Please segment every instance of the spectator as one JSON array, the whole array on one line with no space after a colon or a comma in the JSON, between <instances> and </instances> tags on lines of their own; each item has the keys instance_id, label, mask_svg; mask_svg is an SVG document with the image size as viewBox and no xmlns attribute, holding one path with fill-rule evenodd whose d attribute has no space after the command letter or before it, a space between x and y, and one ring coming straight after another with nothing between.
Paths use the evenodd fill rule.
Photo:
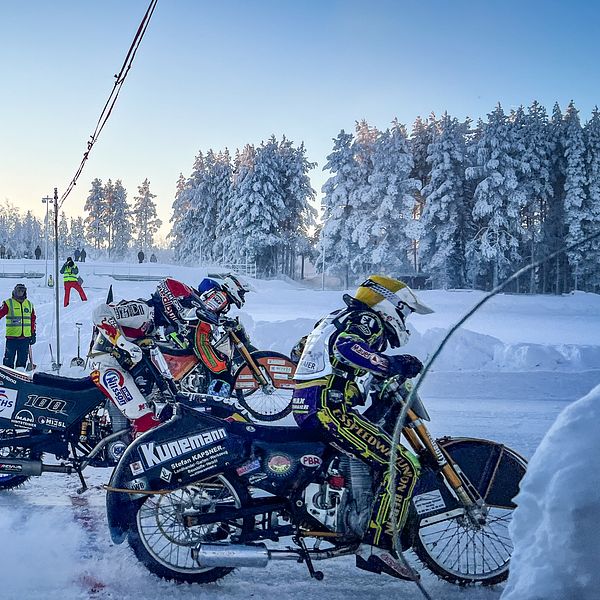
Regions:
<instances>
[{"instance_id":1,"label":"spectator","mask_svg":"<svg viewBox=\"0 0 600 600\"><path fill-rule=\"evenodd\" d=\"M63 274L64 288L64 308L69 305L71 289L75 289L78 293L82 301L87 301L86 295L81 285L83 281L78 275L79 271L72 258L69 256L59 272Z\"/></svg>"},{"instance_id":2,"label":"spectator","mask_svg":"<svg viewBox=\"0 0 600 600\"><path fill-rule=\"evenodd\" d=\"M149 260L150 260L151 263L155 263L157 262L157 258L155 254L153 253L152 253Z\"/></svg>"},{"instance_id":3,"label":"spectator","mask_svg":"<svg viewBox=\"0 0 600 600\"><path fill-rule=\"evenodd\" d=\"M81 253L79 249L76 249L74 252L74 260L75 262L79 262L80 261Z\"/></svg>"},{"instance_id":4,"label":"spectator","mask_svg":"<svg viewBox=\"0 0 600 600\"><path fill-rule=\"evenodd\" d=\"M7 259L11 259L12 258L12 254L10 248L7 251L6 259L7 257Z\"/></svg>"},{"instance_id":5,"label":"spectator","mask_svg":"<svg viewBox=\"0 0 600 600\"><path fill-rule=\"evenodd\" d=\"M36 261L37 260L39 260L42 252L40 247L39 244L38 244L35 249L34 253Z\"/></svg>"},{"instance_id":6,"label":"spectator","mask_svg":"<svg viewBox=\"0 0 600 600\"><path fill-rule=\"evenodd\" d=\"M80 262L84 263L86 258L86 252L84 248L82 248L80 252Z\"/></svg>"},{"instance_id":7,"label":"spectator","mask_svg":"<svg viewBox=\"0 0 600 600\"><path fill-rule=\"evenodd\" d=\"M4 259L6 256L6 249L3 243L1 246L0 244L0 259Z\"/></svg>"},{"instance_id":8,"label":"spectator","mask_svg":"<svg viewBox=\"0 0 600 600\"><path fill-rule=\"evenodd\" d=\"M144 262L144 260L145 256L143 251L141 250L137 253L138 260L140 264Z\"/></svg>"},{"instance_id":9,"label":"spectator","mask_svg":"<svg viewBox=\"0 0 600 600\"><path fill-rule=\"evenodd\" d=\"M7 316L6 329L6 346L3 364L11 368L20 367L26 367L29 354L29 347L36 343L36 318L33 304L27 298L27 290L24 284L20 283L15 286L11 298L4 301L0 309L0 319Z\"/></svg>"}]
</instances>

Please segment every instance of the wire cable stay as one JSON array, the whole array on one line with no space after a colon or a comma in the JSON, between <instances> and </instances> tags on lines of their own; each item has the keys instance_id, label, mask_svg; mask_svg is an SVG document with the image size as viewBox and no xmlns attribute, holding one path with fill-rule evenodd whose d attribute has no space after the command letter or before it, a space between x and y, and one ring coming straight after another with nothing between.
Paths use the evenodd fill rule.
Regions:
<instances>
[{"instance_id":1,"label":"wire cable stay","mask_svg":"<svg viewBox=\"0 0 600 600\"><path fill-rule=\"evenodd\" d=\"M83 170L90 153L99 136L110 116L115 105L120 92L135 58L138 49L144 36L158 1L159 0L151 0L144 16L141 21L119 72L115 76L115 81L112 89L99 117L94 130L87 143L87 148L79 165L74 175L59 200L58 208L62 208L63 204L75 186L79 177Z\"/></svg>"}]
</instances>

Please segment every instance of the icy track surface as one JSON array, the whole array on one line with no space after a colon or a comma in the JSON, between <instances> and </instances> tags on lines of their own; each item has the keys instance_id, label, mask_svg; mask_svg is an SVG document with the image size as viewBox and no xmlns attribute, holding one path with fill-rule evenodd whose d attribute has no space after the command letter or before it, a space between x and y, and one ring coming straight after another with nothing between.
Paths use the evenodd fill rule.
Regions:
<instances>
[{"instance_id":1,"label":"icy track surface","mask_svg":"<svg viewBox=\"0 0 600 600\"><path fill-rule=\"evenodd\" d=\"M387 599L394 597L410 600L422 598L414 585L356 570L351 557L322 562L317 566L326 574L323 583L309 580L305 567L291 562L273 563L266 569L240 569L217 584L201 587L166 583L149 574L137 561L126 544L112 547L106 524L103 491L98 487L109 480L109 469L89 469L85 474L93 488L81 497L75 491L79 484L75 476L49 475L34 479L18 490L0 494L0 537L4 554L0 563L0 600L38 600L119 599L144 600L265 597L296 598L320 594L334 600L352 598ZM530 457L560 411L600 382L600 361L596 360L600 335L600 297L588 293L556 298L505 296L492 300L468 326L424 384L422 395L432 418L431 430L437 435L485 437L499 441ZM242 317L258 346L286 351L321 315L341 305L341 292L315 292L275 281L255 282L257 293L249 295ZM160 265L131 266L86 263L81 269L90 302L82 304L77 297L61 315L62 358L67 364L76 353L76 322L82 322L82 354L88 348L92 306L106 297L109 284L113 284L116 299L147 297L156 284L150 281L115 281L104 273L168 274L194 284L208 271ZM423 299L437 311L433 316L416 318L413 322L413 351L422 355L447 327L482 295L478 292L423 292ZM39 327L34 359L42 370L49 370L51 361L48 344L53 338L52 290L36 287L38 280L28 280L29 296L37 308ZM441 581L422 568L423 583L434 599L498 600L504 587L461 589ZM5 299L18 279L0 279L0 292ZM63 375L83 376L81 369L62 368ZM17 261L6 261L2 268L11 268Z\"/></svg>"}]
</instances>

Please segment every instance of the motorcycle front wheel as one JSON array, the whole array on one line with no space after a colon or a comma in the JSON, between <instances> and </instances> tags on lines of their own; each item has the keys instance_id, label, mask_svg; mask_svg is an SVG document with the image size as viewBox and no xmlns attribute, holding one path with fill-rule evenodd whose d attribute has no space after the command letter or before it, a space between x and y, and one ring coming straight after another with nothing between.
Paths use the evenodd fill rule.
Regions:
<instances>
[{"instance_id":1,"label":"motorcycle front wheel","mask_svg":"<svg viewBox=\"0 0 600 600\"><path fill-rule=\"evenodd\" d=\"M237 507L242 508L248 499L248 492L238 481L221 474L203 480L165 494L149 496L141 501L135 514L135 521L131 524L128 541L136 556L151 572L164 579L190 583L208 583L215 582L231 572L233 568L218 567L203 568L193 559L191 551L199 543L227 542L232 536L253 526L254 522L252 518L240 519L236 521L220 522L196 526L187 526L184 519L187 513L195 514L212 512L217 508Z\"/></svg>"},{"instance_id":2,"label":"motorcycle front wheel","mask_svg":"<svg viewBox=\"0 0 600 600\"><path fill-rule=\"evenodd\" d=\"M258 421L265 421L269 422L279 420L290 414L292 410L293 380L295 366L287 356L276 352L268 351L256 351L251 354L268 383L267 388L262 388L248 366L244 363L234 372L234 391L239 403Z\"/></svg>"},{"instance_id":3,"label":"motorcycle front wheel","mask_svg":"<svg viewBox=\"0 0 600 600\"><path fill-rule=\"evenodd\" d=\"M526 460L510 449L490 441L465 438L451 438L437 441L452 458L476 489L485 503L485 524L475 526L462 509L456 509L430 517L425 514L419 519L413 547L420 560L433 572L445 580L461 585L480 583L486 585L499 583L508 577L509 563L513 548L508 528L516 505L513 501L526 470ZM434 502L443 497L445 484L439 479L439 490L431 490L423 501ZM415 496L413 503L419 499Z\"/></svg>"}]
</instances>

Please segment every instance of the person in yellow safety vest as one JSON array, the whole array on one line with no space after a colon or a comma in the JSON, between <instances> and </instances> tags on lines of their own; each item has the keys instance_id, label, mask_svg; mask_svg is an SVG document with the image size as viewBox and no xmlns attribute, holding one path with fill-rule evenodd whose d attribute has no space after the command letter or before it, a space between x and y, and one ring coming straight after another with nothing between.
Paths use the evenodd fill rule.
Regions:
<instances>
[{"instance_id":1,"label":"person in yellow safety vest","mask_svg":"<svg viewBox=\"0 0 600 600\"><path fill-rule=\"evenodd\" d=\"M63 274L64 288L64 307L69 306L70 293L71 289L75 289L78 293L82 301L87 301L87 297L79 281L79 277L78 275L79 271L72 258L69 256L59 272Z\"/></svg>"},{"instance_id":2,"label":"person in yellow safety vest","mask_svg":"<svg viewBox=\"0 0 600 600\"><path fill-rule=\"evenodd\" d=\"M36 343L36 317L33 304L27 298L27 290L24 284L20 283L15 286L11 298L4 301L0 309L0 319L6 316L6 346L3 364L11 368L20 367L26 367L29 353L29 346Z\"/></svg>"}]
</instances>

